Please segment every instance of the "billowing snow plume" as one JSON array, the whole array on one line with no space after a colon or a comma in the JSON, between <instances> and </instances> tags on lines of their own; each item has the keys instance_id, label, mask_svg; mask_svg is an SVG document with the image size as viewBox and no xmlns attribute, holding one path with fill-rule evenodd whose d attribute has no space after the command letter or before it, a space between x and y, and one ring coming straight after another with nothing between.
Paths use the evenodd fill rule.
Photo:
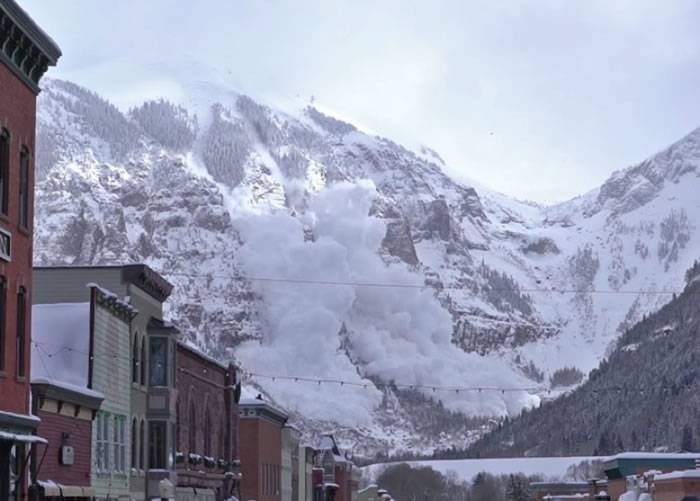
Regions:
<instances>
[{"instance_id":1,"label":"billowing snow plume","mask_svg":"<svg viewBox=\"0 0 700 501\"><path fill-rule=\"evenodd\" d=\"M339 379L368 384L367 388L335 384L314 385L292 381L260 379L260 383L276 401L313 419L331 419L345 425L366 425L383 394L366 377L402 384L444 387L532 386L497 358L466 353L452 344L452 318L435 298L432 289L425 288L271 282L253 280L253 286L263 296L266 331L263 342L248 341L235 352L245 368L256 373ZM383 220L368 215L376 191L371 181L352 184L336 184L313 197L308 211L300 219L281 211L271 215L241 219L237 223L244 241L239 256L245 270L251 277L333 282L388 284L420 284L420 276L401 264L386 265L377 253L386 231ZM536 398L524 392L449 392L426 389L426 393L440 398L450 408L473 414L507 414L536 403Z\"/></svg>"}]
</instances>

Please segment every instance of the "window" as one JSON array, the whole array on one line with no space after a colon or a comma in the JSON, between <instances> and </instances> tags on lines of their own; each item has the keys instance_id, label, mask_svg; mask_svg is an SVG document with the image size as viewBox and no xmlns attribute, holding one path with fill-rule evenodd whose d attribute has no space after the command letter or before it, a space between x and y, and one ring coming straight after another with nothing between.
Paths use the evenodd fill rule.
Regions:
<instances>
[{"instance_id":1,"label":"window","mask_svg":"<svg viewBox=\"0 0 700 501\"><path fill-rule=\"evenodd\" d=\"M208 457L212 457L211 445L211 441L212 425L210 417L210 413L209 410L206 410L205 418L204 431L203 429L204 435L204 455Z\"/></svg>"},{"instance_id":2,"label":"window","mask_svg":"<svg viewBox=\"0 0 700 501\"><path fill-rule=\"evenodd\" d=\"M166 455L167 451L166 444L166 434L167 432L166 423L161 421L151 421L149 424L149 440L150 446L149 469L162 469L166 467Z\"/></svg>"},{"instance_id":3,"label":"window","mask_svg":"<svg viewBox=\"0 0 700 501\"><path fill-rule=\"evenodd\" d=\"M109 415L104 412L99 412L95 421L96 431L96 444L95 459L98 472L104 472L109 471L110 467L109 460Z\"/></svg>"},{"instance_id":4,"label":"window","mask_svg":"<svg viewBox=\"0 0 700 501\"><path fill-rule=\"evenodd\" d=\"M6 295L7 283L4 276L0 276L0 371L4 371L5 367L5 343L6 335L5 337L6 327Z\"/></svg>"},{"instance_id":5,"label":"window","mask_svg":"<svg viewBox=\"0 0 700 501\"><path fill-rule=\"evenodd\" d=\"M139 352L138 354L139 347L139 343L138 332L134 336L132 351L132 382L138 383L139 379Z\"/></svg>"},{"instance_id":6,"label":"window","mask_svg":"<svg viewBox=\"0 0 700 501\"><path fill-rule=\"evenodd\" d=\"M126 470L125 456L126 448L126 441L125 430L126 420L124 416L115 415L113 418L113 440L112 444L113 454L113 471L120 472L125 472Z\"/></svg>"},{"instance_id":7,"label":"window","mask_svg":"<svg viewBox=\"0 0 700 501\"><path fill-rule=\"evenodd\" d=\"M188 430L189 434L188 440L189 444L189 453L196 453L196 409L194 403L191 403L190 408L190 413L189 426Z\"/></svg>"},{"instance_id":8,"label":"window","mask_svg":"<svg viewBox=\"0 0 700 501\"><path fill-rule=\"evenodd\" d=\"M29 150L25 147L23 147L20 154L19 175L19 225L24 228L29 228L29 223L30 219L29 214L29 183L30 155Z\"/></svg>"},{"instance_id":9,"label":"window","mask_svg":"<svg viewBox=\"0 0 700 501\"><path fill-rule=\"evenodd\" d=\"M143 419L140 423L139 440L139 467L142 471L144 468L145 446L145 424Z\"/></svg>"},{"instance_id":10,"label":"window","mask_svg":"<svg viewBox=\"0 0 700 501\"><path fill-rule=\"evenodd\" d=\"M137 435L138 437L137 421L134 417L132 421L131 436L131 468L138 468L138 452Z\"/></svg>"},{"instance_id":11,"label":"window","mask_svg":"<svg viewBox=\"0 0 700 501\"><path fill-rule=\"evenodd\" d=\"M10 145L10 133L5 129L1 129L0 132L0 213L7 215L8 213L9 191L9 181Z\"/></svg>"},{"instance_id":12,"label":"window","mask_svg":"<svg viewBox=\"0 0 700 501\"><path fill-rule=\"evenodd\" d=\"M146 370L146 337L144 336L141 341L141 349L140 353L141 353L140 376L140 381L141 385L146 385L146 378L145 374Z\"/></svg>"},{"instance_id":13,"label":"window","mask_svg":"<svg viewBox=\"0 0 700 501\"><path fill-rule=\"evenodd\" d=\"M164 338L155 337L150 339L149 364L149 386L167 386L168 363L168 340Z\"/></svg>"},{"instance_id":14,"label":"window","mask_svg":"<svg viewBox=\"0 0 700 501\"><path fill-rule=\"evenodd\" d=\"M17 322L16 345L16 354L17 376L21 377L25 377L25 368L26 364L25 355L25 338L26 316L26 290L24 287L20 287L17 297Z\"/></svg>"}]
</instances>

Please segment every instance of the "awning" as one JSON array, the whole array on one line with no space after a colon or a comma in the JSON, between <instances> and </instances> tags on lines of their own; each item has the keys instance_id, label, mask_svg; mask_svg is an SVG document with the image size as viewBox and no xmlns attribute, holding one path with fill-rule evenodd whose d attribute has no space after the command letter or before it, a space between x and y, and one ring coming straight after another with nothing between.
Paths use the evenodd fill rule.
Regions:
<instances>
[{"instance_id":1,"label":"awning","mask_svg":"<svg viewBox=\"0 0 700 501\"><path fill-rule=\"evenodd\" d=\"M7 441L15 442L32 443L37 443L46 444L49 442L47 440L41 437L35 435L17 434L4 431L0 431L0 440Z\"/></svg>"}]
</instances>

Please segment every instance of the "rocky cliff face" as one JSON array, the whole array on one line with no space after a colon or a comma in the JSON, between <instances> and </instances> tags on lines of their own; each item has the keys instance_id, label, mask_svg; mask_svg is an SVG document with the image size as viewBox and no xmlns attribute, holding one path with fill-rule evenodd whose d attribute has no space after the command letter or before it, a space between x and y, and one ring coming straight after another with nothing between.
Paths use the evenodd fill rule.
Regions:
<instances>
[{"instance_id":1,"label":"rocky cliff face","mask_svg":"<svg viewBox=\"0 0 700 501\"><path fill-rule=\"evenodd\" d=\"M266 365L268 373L356 379L361 385L345 411L334 413L315 403L336 393L259 378L251 381L314 427L338 426L368 451L429 447L470 441L477 426L460 415L503 415L537 402L554 370L575 364L586 372L598 363L610 343L628 326L669 299L658 290L678 284L699 243L695 230L700 214L694 192L700 170L698 131L640 165L615 174L600 189L559 206L543 208L457 183L444 174L442 160L432 151L413 152L389 140L367 134L310 106L291 116L224 89L204 93L195 106L154 100L124 113L94 93L68 82L50 81L39 99L35 261L39 264L87 264L145 261L177 285L170 311L188 335L217 357L234 358L256 370L256 360L279 357L279 366ZM418 390L418 386L492 386L491 381L510 387L542 386L540 391L470 395ZM452 422L449 435L434 438L417 419L416 405L430 406L441 401L441 423ZM407 395L384 383L417 385L409 407ZM307 318L293 317L291 305L307 309ZM375 283L371 285L302 284L311 282Z\"/></svg>"}]
</instances>

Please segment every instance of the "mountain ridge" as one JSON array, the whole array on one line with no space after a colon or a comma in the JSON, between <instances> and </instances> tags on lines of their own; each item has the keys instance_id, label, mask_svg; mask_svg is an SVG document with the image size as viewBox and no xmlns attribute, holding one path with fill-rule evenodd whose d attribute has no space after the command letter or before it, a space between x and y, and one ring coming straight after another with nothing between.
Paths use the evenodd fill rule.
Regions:
<instances>
[{"instance_id":1,"label":"mountain ridge","mask_svg":"<svg viewBox=\"0 0 700 501\"><path fill-rule=\"evenodd\" d=\"M318 346L317 359L308 361L316 376L346 374L349 379L368 382L369 391L349 398L362 412L332 415L299 388L250 381L282 404L309 408L292 410L321 426L341 425L352 436L359 427L369 450L434 447L453 439L463 444L474 439L472 421L451 437L432 438L406 415L397 392L374 387L372 380L438 385L456 379L475 386L495 380L510 388L545 384L556 370L576 364L585 372L594 368L623 328L663 304L663 298L642 292L675 283L691 260L699 211L683 212L693 194L679 180L699 174L698 144L688 140L669 161L681 162L674 183L666 183L645 204L625 212L625 189L593 213L583 214L580 201L541 208L457 183L443 172L438 155L413 152L389 140L365 134L353 126L307 106L297 117L262 105L233 91L212 90L211 105L150 101L124 113L94 93L70 82L49 81L39 100L35 263L50 264L144 261L173 279L177 286L170 312L199 345L219 357L277 357L283 352L269 349L271 340L287 340L280 333L303 328L310 334L294 341ZM308 326L293 314L281 287L246 281L254 272L262 276L314 278L349 282L426 283L427 291L398 292L356 287L343 291L305 287L290 291L319 321ZM522 392L511 395L439 396L448 410L473 415L513 415L547 395ZM291 374L301 370L282 356L278 368ZM293 344L287 357L308 360ZM621 291L604 302L600 290ZM430 364L430 356L443 361L440 371ZM306 267L299 258L319 262L317 267Z\"/></svg>"}]
</instances>

